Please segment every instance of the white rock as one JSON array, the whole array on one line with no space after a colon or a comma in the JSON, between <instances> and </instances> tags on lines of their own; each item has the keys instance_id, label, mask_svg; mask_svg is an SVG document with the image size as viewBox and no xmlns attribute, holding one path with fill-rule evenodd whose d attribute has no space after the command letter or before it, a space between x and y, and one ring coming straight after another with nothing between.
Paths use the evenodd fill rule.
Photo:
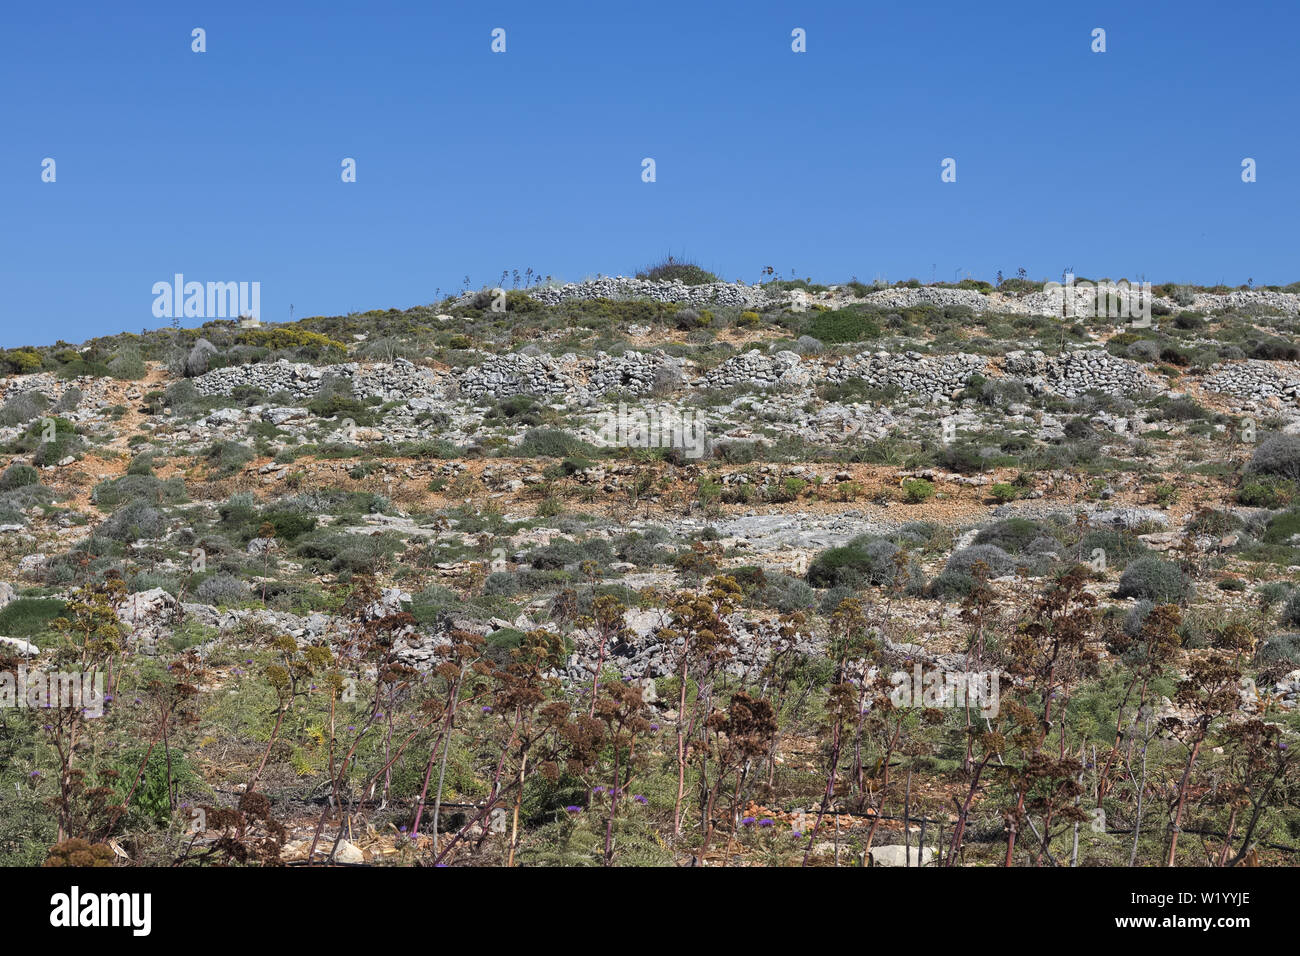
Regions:
<instances>
[{"instance_id":1,"label":"white rock","mask_svg":"<svg viewBox=\"0 0 1300 956\"><path fill-rule=\"evenodd\" d=\"M918 852L917 846L907 847L903 845L889 845L872 848L869 852L871 866L903 867L909 865L913 867L930 865L935 857L935 850L930 847L926 847L923 852Z\"/></svg>"},{"instance_id":2,"label":"white rock","mask_svg":"<svg viewBox=\"0 0 1300 956\"><path fill-rule=\"evenodd\" d=\"M364 854L359 848L347 840L342 840L339 845L333 856L334 862L345 864L357 864L365 862Z\"/></svg>"},{"instance_id":3,"label":"white rock","mask_svg":"<svg viewBox=\"0 0 1300 956\"><path fill-rule=\"evenodd\" d=\"M23 639L0 636L0 647L13 651L23 656L32 657L39 655L39 649L33 644Z\"/></svg>"}]
</instances>

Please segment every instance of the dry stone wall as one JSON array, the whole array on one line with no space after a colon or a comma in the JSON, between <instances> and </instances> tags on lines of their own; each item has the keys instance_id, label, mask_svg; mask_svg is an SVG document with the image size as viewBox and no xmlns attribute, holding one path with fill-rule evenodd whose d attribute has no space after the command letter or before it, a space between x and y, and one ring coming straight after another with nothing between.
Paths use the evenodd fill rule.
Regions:
<instances>
[{"instance_id":1,"label":"dry stone wall","mask_svg":"<svg viewBox=\"0 0 1300 956\"><path fill-rule=\"evenodd\" d=\"M448 375L400 360L394 363L364 366L354 363L319 366L284 361L223 367L197 377L193 380L198 391L205 395L230 395L237 387L248 386L262 388L269 394L288 393L296 400L309 400L317 395L323 378L332 377L349 382L356 396L377 395L388 400L398 400L411 397L446 395L451 382Z\"/></svg>"},{"instance_id":2,"label":"dry stone wall","mask_svg":"<svg viewBox=\"0 0 1300 956\"><path fill-rule=\"evenodd\" d=\"M1109 394L1132 394L1157 388L1159 384L1148 377L1140 363L1116 357L1101 349L1083 349L1051 357L1040 351L1028 352L1021 351L1008 353L1003 362L1003 369L1009 375L1021 378L1032 392L1054 392L1070 398L1095 390Z\"/></svg>"},{"instance_id":3,"label":"dry stone wall","mask_svg":"<svg viewBox=\"0 0 1300 956\"><path fill-rule=\"evenodd\" d=\"M1203 382L1204 387L1209 390L1253 401L1264 401L1275 399L1292 402L1300 401L1300 380L1294 372L1285 371L1266 361L1249 360L1251 361L1217 364Z\"/></svg>"},{"instance_id":4,"label":"dry stone wall","mask_svg":"<svg viewBox=\"0 0 1300 956\"><path fill-rule=\"evenodd\" d=\"M843 359L828 370L826 378L836 384L859 379L876 388L897 387L908 393L934 400L950 399L963 389L971 376L985 369L989 360L985 357L963 353L938 357L928 357L916 352L895 353L876 351L862 353Z\"/></svg>"}]
</instances>

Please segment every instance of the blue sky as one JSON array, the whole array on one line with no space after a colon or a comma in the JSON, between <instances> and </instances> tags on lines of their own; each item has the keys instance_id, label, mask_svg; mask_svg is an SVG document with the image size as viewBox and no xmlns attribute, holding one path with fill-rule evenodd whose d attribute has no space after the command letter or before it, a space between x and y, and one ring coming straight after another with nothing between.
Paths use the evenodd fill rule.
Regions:
<instances>
[{"instance_id":1,"label":"blue sky","mask_svg":"<svg viewBox=\"0 0 1300 956\"><path fill-rule=\"evenodd\" d=\"M418 305L470 283L495 284L504 268L575 280L599 273L626 274L667 253L691 257L729 279L757 280L763 266L824 281L1008 275L1056 278L1069 265L1080 275L1165 281L1285 283L1300 280L1292 225L1298 202L1295 57L1300 6L1273 2L1081 3L621 3L175 2L77 3L10 4L0 34L0 130L0 345L37 344L154 327L152 285L179 272L196 281L260 281L263 319ZM1106 28L1107 53L1090 52L1092 28ZM340 182L342 158L356 158L357 183ZM940 182L943 158L957 159L957 183ZM192 28L207 30L207 53L191 53ZM1257 160L1258 182L1241 182L1242 158ZM506 29L506 53L490 52L492 28ZM793 28L807 30L807 53L790 51ZM642 158L656 159L657 182L641 182ZM57 182L41 182L43 158L56 160Z\"/></svg>"}]
</instances>

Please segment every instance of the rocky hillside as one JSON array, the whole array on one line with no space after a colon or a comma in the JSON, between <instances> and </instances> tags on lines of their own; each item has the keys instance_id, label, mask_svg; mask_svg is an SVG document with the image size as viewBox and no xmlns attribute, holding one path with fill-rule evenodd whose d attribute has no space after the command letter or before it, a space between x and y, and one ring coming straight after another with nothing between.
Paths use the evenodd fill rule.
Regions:
<instances>
[{"instance_id":1,"label":"rocky hillside","mask_svg":"<svg viewBox=\"0 0 1300 956\"><path fill-rule=\"evenodd\" d=\"M232 322L6 350L0 390L0 772L0 863L36 865L76 849L127 864L574 865L1207 865L1293 864L1300 841L1300 588L1300 296L1293 291L1157 287L1149 326L1111 317L1061 318L1039 284L868 287L601 279L574 284L468 292L431 305L244 328ZM28 693L59 674L85 692L73 702Z\"/></svg>"}]
</instances>

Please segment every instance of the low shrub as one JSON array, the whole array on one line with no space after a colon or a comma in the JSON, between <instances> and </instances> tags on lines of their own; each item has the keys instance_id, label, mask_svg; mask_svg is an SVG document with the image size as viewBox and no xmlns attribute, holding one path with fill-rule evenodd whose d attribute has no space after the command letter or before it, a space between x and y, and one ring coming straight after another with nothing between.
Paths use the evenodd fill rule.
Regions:
<instances>
[{"instance_id":1,"label":"low shrub","mask_svg":"<svg viewBox=\"0 0 1300 956\"><path fill-rule=\"evenodd\" d=\"M1116 598L1135 598L1149 600L1158 604L1183 603L1190 598L1194 590L1192 583L1178 565L1153 556L1144 556L1131 561L1125 568L1120 578Z\"/></svg>"},{"instance_id":2,"label":"low shrub","mask_svg":"<svg viewBox=\"0 0 1300 956\"><path fill-rule=\"evenodd\" d=\"M802 334L812 337L824 343L851 343L868 341L878 338L881 334L881 329L876 317L858 307L851 306L843 309L816 313L803 328Z\"/></svg>"},{"instance_id":3,"label":"low shrub","mask_svg":"<svg viewBox=\"0 0 1300 956\"><path fill-rule=\"evenodd\" d=\"M903 491L905 500L910 503L921 503L930 499L935 495L935 485L930 481L923 478L915 478L904 481L901 486Z\"/></svg>"},{"instance_id":4,"label":"low shrub","mask_svg":"<svg viewBox=\"0 0 1300 956\"><path fill-rule=\"evenodd\" d=\"M0 491L7 491L39 483L40 475L38 470L24 463L18 462L9 466L0 476Z\"/></svg>"},{"instance_id":5,"label":"low shrub","mask_svg":"<svg viewBox=\"0 0 1300 956\"><path fill-rule=\"evenodd\" d=\"M548 457L562 459L580 457L596 458L600 455L598 449L565 430L546 428L533 428L526 432L523 439L517 449L517 454L522 457Z\"/></svg>"},{"instance_id":6,"label":"low shrub","mask_svg":"<svg viewBox=\"0 0 1300 956\"><path fill-rule=\"evenodd\" d=\"M1280 633L1269 638L1260 644L1257 652L1258 660L1262 663L1282 662L1289 665L1300 666L1300 633Z\"/></svg>"},{"instance_id":7,"label":"low shrub","mask_svg":"<svg viewBox=\"0 0 1300 956\"><path fill-rule=\"evenodd\" d=\"M1055 545L1055 540L1048 526L1030 519L1019 517L1010 517L996 522L980 531L974 539L974 545L995 545L1012 556L1027 553L1040 553L1044 550L1054 551L1058 548L1046 543L1043 538ZM1031 550L1031 545L1035 545L1037 550Z\"/></svg>"},{"instance_id":8,"label":"low shrub","mask_svg":"<svg viewBox=\"0 0 1300 956\"><path fill-rule=\"evenodd\" d=\"M113 540L120 541L130 541L157 537L164 529L164 519L159 510L145 500L134 499L117 508L110 517L99 526L98 533Z\"/></svg>"},{"instance_id":9,"label":"low shrub","mask_svg":"<svg viewBox=\"0 0 1300 956\"><path fill-rule=\"evenodd\" d=\"M1249 474L1270 476L1294 482L1300 481L1300 435L1275 434L1262 441L1255 451L1247 469Z\"/></svg>"},{"instance_id":10,"label":"low shrub","mask_svg":"<svg viewBox=\"0 0 1300 956\"><path fill-rule=\"evenodd\" d=\"M882 538L867 535L855 538L843 546L824 551L812 562L806 575L808 583L817 588L846 587L860 587L864 585L887 586L892 584L900 570L895 561L901 550L897 544ZM920 583L920 572L913 561L909 559L901 567L902 582L906 588L917 589Z\"/></svg>"},{"instance_id":11,"label":"low shrub","mask_svg":"<svg viewBox=\"0 0 1300 956\"><path fill-rule=\"evenodd\" d=\"M718 276L691 262L677 259L670 255L664 259L643 269L637 273L637 278L658 281L679 281L687 285L698 285L719 282Z\"/></svg>"},{"instance_id":12,"label":"low shrub","mask_svg":"<svg viewBox=\"0 0 1300 956\"><path fill-rule=\"evenodd\" d=\"M202 580L198 586L195 593L200 602L219 606L236 604L249 600L251 593L246 583L230 574L223 572L218 572Z\"/></svg>"},{"instance_id":13,"label":"low shrub","mask_svg":"<svg viewBox=\"0 0 1300 956\"><path fill-rule=\"evenodd\" d=\"M37 638L50 633L49 623L65 614L66 608L65 601L51 598L17 598L0 610L0 634L11 637L22 638Z\"/></svg>"}]
</instances>

